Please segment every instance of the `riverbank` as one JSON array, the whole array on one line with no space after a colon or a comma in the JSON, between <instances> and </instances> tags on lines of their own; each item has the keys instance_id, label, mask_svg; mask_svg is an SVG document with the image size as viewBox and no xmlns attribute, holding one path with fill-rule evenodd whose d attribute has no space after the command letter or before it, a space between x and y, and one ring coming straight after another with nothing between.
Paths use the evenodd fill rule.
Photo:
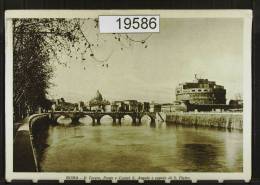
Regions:
<instances>
[{"instance_id":1,"label":"riverbank","mask_svg":"<svg viewBox=\"0 0 260 185\"><path fill-rule=\"evenodd\" d=\"M13 146L14 151L13 154L13 167L15 172L36 172L37 167L35 162L34 159L34 154L31 142L31 139L29 125L28 119L25 120L19 127L15 133Z\"/></svg>"},{"instance_id":2,"label":"riverbank","mask_svg":"<svg viewBox=\"0 0 260 185\"><path fill-rule=\"evenodd\" d=\"M13 146L14 150L13 161L13 168L15 172L36 172L39 170L38 163L39 157L36 150L38 150L42 148L42 146L38 143L40 143L40 139L42 139L42 134L39 133L44 132L48 126L46 123L48 119L48 114L36 114L29 117L27 117L20 123L15 124L15 126L20 128L14 128L14 130L17 129L17 130L14 134L14 141ZM36 134L37 131L41 131L37 133Z\"/></svg>"},{"instance_id":3,"label":"riverbank","mask_svg":"<svg viewBox=\"0 0 260 185\"><path fill-rule=\"evenodd\" d=\"M212 127L221 128L232 129L243 130L243 113L231 113L225 112L225 113L205 112L167 112L166 115L166 122L184 125L185 126L199 126Z\"/></svg>"}]
</instances>

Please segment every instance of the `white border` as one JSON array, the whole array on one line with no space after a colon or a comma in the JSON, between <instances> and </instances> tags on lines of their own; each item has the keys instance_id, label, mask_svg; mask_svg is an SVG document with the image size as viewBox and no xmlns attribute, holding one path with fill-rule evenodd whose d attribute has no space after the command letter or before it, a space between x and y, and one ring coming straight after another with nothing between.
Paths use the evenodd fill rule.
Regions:
<instances>
[{"instance_id":1,"label":"white border","mask_svg":"<svg viewBox=\"0 0 260 185\"><path fill-rule=\"evenodd\" d=\"M6 36L5 47L6 56L5 79L5 111L6 122L5 126L6 130L6 180L9 182L14 179L24 180L32 179L35 183L38 180L58 180L62 183L67 175L74 176L91 176L102 177L106 175L115 177L124 176L146 176L154 177L171 176L176 177L185 176L190 177L193 182L200 180L218 180L219 182L223 182L223 180L245 180L247 183L251 178L251 144L252 114L251 109L252 105L251 68L251 41L252 19L252 10L9 10L5 12L5 32ZM98 18L98 15L133 15L149 15L153 14L160 15L160 18L239 18L243 19L243 63L244 67L243 80L244 87L243 88L244 103L243 128L243 173L158 173L61 173L39 172L13 172L13 92L13 79L12 32L12 23L11 18ZM86 183L91 180L86 179Z\"/></svg>"}]
</instances>

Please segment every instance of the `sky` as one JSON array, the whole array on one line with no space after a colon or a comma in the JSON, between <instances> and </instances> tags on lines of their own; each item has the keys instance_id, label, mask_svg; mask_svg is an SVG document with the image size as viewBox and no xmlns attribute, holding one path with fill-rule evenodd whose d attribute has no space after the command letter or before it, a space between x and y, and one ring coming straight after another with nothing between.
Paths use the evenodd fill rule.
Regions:
<instances>
[{"instance_id":1,"label":"sky","mask_svg":"<svg viewBox=\"0 0 260 185\"><path fill-rule=\"evenodd\" d=\"M241 19L214 18L206 19L204 18L190 19L160 19L160 33L153 33L146 42L146 44L134 43L129 47L126 41L119 42L114 39L114 35L110 34L100 34L88 25L83 28L85 33L92 42L99 42L99 46L95 48L94 52L96 57L102 59L111 56L106 63L109 67L102 67L102 63L97 62L90 58L85 62L67 57L65 55L61 57L64 61L69 63L69 67L56 64L54 68L54 76L51 81L54 85L49 90L49 96L52 98L65 98L65 100L73 102L84 101L88 101L95 96L97 90L99 90L105 99L111 101L116 100L135 99L141 101L152 101L160 103L169 103L175 101L175 89L179 83L186 82L193 82L195 74L202 78L207 78L226 88L227 94L227 99L231 99L238 93L242 93L243 82L242 37L243 25ZM149 34L140 33L128 35L137 41L146 38ZM75 51L74 56L78 55ZM143 47L147 44L147 48Z\"/></svg>"}]
</instances>

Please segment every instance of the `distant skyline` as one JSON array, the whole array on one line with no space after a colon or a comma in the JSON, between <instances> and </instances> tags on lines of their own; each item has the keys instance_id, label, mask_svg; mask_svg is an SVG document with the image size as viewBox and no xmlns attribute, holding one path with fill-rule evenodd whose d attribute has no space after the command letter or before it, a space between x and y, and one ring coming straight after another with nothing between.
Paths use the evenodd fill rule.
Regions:
<instances>
[{"instance_id":1,"label":"distant skyline","mask_svg":"<svg viewBox=\"0 0 260 185\"><path fill-rule=\"evenodd\" d=\"M94 61L90 59L86 62L77 61L65 56L61 58L69 63L69 67L64 67L60 65L55 66L55 73L51 83L56 84L49 89L50 98L60 98L62 97L71 102L87 101L94 97L98 89L101 92L104 98L111 101L115 100L136 99L142 101L152 101L160 103L169 103L175 101L175 89L179 83L193 81L195 73L202 78L206 78L219 84L224 86L227 91L227 99L234 98L235 94L242 93L243 85L243 48L242 44L243 23L241 19L201 18L177 19L160 19L160 33L154 33L147 41L147 49L141 44L133 43L133 46L127 47L122 43L115 41L112 34L100 34L100 38L107 40L95 49L95 56L102 58L112 55L107 62L108 66L102 67L102 64ZM89 38L95 41L97 32L95 32L86 26L85 31ZM128 35L137 40L148 36L148 34L130 34Z\"/></svg>"}]
</instances>

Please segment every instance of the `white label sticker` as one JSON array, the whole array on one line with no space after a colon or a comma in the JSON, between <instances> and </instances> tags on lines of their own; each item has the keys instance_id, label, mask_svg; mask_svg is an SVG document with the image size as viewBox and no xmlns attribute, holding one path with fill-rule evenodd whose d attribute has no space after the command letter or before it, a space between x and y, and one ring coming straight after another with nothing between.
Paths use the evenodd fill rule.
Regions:
<instances>
[{"instance_id":1,"label":"white label sticker","mask_svg":"<svg viewBox=\"0 0 260 185\"><path fill-rule=\"evenodd\" d=\"M136 16L130 15L132 16L99 16L99 25L100 33L135 33L142 32L140 33L149 32L159 32L159 15L150 15Z\"/></svg>"}]
</instances>

